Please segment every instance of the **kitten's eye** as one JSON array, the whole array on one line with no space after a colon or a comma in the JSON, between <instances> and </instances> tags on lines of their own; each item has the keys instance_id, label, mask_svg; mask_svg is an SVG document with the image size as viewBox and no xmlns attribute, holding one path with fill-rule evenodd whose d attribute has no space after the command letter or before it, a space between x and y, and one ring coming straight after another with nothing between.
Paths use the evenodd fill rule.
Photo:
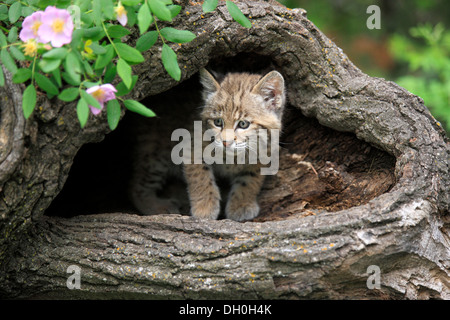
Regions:
<instances>
[{"instance_id":1,"label":"kitten's eye","mask_svg":"<svg viewBox=\"0 0 450 320\"><path fill-rule=\"evenodd\" d=\"M238 127L242 129L247 129L249 127L250 123L250 122L246 120L242 120L238 122Z\"/></svg>"},{"instance_id":2,"label":"kitten's eye","mask_svg":"<svg viewBox=\"0 0 450 320\"><path fill-rule=\"evenodd\" d=\"M223 119L219 118L218 119L214 119L214 125L218 127L223 127Z\"/></svg>"}]
</instances>

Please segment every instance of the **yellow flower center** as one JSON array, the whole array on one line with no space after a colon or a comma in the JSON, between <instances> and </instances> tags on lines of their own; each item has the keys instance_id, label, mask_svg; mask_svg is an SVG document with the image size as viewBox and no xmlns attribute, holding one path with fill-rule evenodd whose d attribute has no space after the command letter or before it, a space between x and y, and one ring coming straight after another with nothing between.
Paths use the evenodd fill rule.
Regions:
<instances>
[{"instance_id":1,"label":"yellow flower center","mask_svg":"<svg viewBox=\"0 0 450 320\"><path fill-rule=\"evenodd\" d=\"M124 7L123 5L119 5L115 10L116 10L116 14L119 16L122 16L127 14L127 12Z\"/></svg>"},{"instance_id":2,"label":"yellow flower center","mask_svg":"<svg viewBox=\"0 0 450 320\"><path fill-rule=\"evenodd\" d=\"M30 39L30 40L23 44L24 50L25 55L32 57L36 55L37 49L37 43L32 39Z\"/></svg>"},{"instance_id":3,"label":"yellow flower center","mask_svg":"<svg viewBox=\"0 0 450 320\"><path fill-rule=\"evenodd\" d=\"M103 89L99 89L95 91L90 94L98 101L102 101L104 99L105 95L105 91Z\"/></svg>"},{"instance_id":4,"label":"yellow flower center","mask_svg":"<svg viewBox=\"0 0 450 320\"><path fill-rule=\"evenodd\" d=\"M34 36L36 36L39 28L41 26L42 22L40 21L35 21L32 26L31 29L33 32Z\"/></svg>"},{"instance_id":5,"label":"yellow flower center","mask_svg":"<svg viewBox=\"0 0 450 320\"><path fill-rule=\"evenodd\" d=\"M61 33L63 31L64 27L64 21L58 18L54 20L52 24L52 28L55 33Z\"/></svg>"}]
</instances>

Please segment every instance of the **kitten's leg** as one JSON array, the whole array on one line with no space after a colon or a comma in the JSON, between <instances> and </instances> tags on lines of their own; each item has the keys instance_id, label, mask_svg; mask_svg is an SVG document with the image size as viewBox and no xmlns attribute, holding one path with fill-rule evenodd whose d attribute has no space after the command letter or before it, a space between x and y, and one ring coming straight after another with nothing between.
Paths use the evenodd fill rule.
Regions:
<instances>
[{"instance_id":1,"label":"kitten's leg","mask_svg":"<svg viewBox=\"0 0 450 320\"><path fill-rule=\"evenodd\" d=\"M195 217L202 218L217 219L220 212L220 193L215 181L212 168L204 164L188 164L184 166L184 175L187 183L190 203L191 207L191 214Z\"/></svg>"},{"instance_id":2,"label":"kitten's leg","mask_svg":"<svg viewBox=\"0 0 450 320\"><path fill-rule=\"evenodd\" d=\"M234 178L232 186L227 203L225 211L226 217L227 218L237 221L249 220L255 218L259 213L259 206L257 202L257 198L264 180L264 176L259 174L259 170L244 171Z\"/></svg>"}]
</instances>

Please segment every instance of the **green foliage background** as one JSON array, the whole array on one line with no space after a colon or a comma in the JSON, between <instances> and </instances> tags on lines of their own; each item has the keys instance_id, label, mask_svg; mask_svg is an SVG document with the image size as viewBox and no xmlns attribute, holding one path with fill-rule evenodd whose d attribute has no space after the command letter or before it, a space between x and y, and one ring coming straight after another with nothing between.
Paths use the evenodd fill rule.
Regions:
<instances>
[{"instance_id":1,"label":"green foliage background","mask_svg":"<svg viewBox=\"0 0 450 320\"><path fill-rule=\"evenodd\" d=\"M341 48L358 67L371 76L381 77L391 80L424 99L425 104L450 134L450 0L344 0L337 1L325 0L281 0L280 2L291 8L300 7L307 10L309 19ZM381 29L368 30L365 23L370 15L365 12L369 5L378 5L381 10Z\"/></svg>"}]
</instances>

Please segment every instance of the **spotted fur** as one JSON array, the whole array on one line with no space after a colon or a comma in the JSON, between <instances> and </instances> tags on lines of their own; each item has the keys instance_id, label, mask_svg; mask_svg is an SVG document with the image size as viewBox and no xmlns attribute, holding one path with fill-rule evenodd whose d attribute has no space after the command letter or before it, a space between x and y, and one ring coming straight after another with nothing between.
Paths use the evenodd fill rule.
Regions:
<instances>
[{"instance_id":1,"label":"spotted fur","mask_svg":"<svg viewBox=\"0 0 450 320\"><path fill-rule=\"evenodd\" d=\"M246 73L230 73L219 83L207 70L201 70L200 75L204 89L203 93L204 105L201 115L204 130L210 129L214 131L215 141L218 147L222 147L226 153L251 152L252 146L245 146L246 142L250 136L258 134L258 129L281 129L281 123L285 99L283 76L274 70L263 77L259 75ZM241 221L255 218L259 213L257 198L264 180L264 176L260 174L261 164L238 164L236 160L233 164L184 164L184 175L187 182L192 215L201 218L217 219L219 215L221 195L216 182L216 177L226 177L231 183L231 189L226 202L225 213L226 218ZM249 122L248 127L244 128L239 127L239 121ZM222 126L216 125L217 118L223 121Z\"/></svg>"},{"instance_id":2,"label":"spotted fur","mask_svg":"<svg viewBox=\"0 0 450 320\"><path fill-rule=\"evenodd\" d=\"M138 131L133 134L138 138L135 156L134 172L130 185L131 201L139 212L146 215L164 213L180 213L184 207L174 198L159 196L167 187L167 182L170 177L183 177L187 185L188 197L186 207L190 206L190 214L199 218L217 219L221 211L221 199L224 198L224 210L226 218L238 221L248 220L258 216L259 210L257 198L265 177L260 174L261 164L194 164L176 165L172 163L170 154L172 145L169 140L173 129L185 127L187 121L193 122L185 112L170 116L170 122L163 118L153 119L143 125L136 126ZM258 135L258 129L281 129L281 122L285 100L283 76L274 70L264 76L246 73L229 73L220 83L207 70L200 70L200 79L203 86L203 104L196 119L202 121L202 130L212 129L214 133L214 143L224 151L224 163L226 151L234 156L241 152L251 152L256 146L245 144L249 137ZM228 195L218 188L217 179L229 181L230 189ZM239 121L249 121L248 128L244 129L235 127ZM223 119L223 127L214 126L214 119ZM204 149L211 141L203 141ZM225 146L223 141L231 143ZM191 131L191 139L195 135Z\"/></svg>"}]
</instances>

